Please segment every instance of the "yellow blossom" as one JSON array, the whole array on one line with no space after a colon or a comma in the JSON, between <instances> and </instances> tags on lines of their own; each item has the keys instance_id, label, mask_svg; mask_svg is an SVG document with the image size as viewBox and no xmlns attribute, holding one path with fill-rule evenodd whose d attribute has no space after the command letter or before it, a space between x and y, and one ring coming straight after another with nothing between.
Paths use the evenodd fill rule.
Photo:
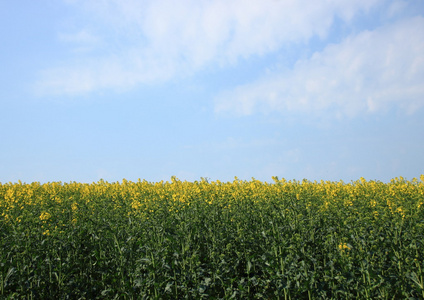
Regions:
<instances>
[{"instance_id":1,"label":"yellow blossom","mask_svg":"<svg viewBox=\"0 0 424 300\"><path fill-rule=\"evenodd\" d=\"M39 216L40 220L45 221L51 218L51 217L50 213L46 212L42 212L44 213L41 213L40 218Z\"/></svg>"},{"instance_id":2,"label":"yellow blossom","mask_svg":"<svg viewBox=\"0 0 424 300\"><path fill-rule=\"evenodd\" d=\"M347 243L340 243L338 247L340 251L349 250L352 248L348 246Z\"/></svg>"}]
</instances>

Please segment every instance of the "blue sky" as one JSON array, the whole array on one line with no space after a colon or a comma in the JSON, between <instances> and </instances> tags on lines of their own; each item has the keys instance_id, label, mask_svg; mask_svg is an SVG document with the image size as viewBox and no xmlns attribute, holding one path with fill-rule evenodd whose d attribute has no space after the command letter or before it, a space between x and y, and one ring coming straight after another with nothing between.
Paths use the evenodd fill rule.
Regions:
<instances>
[{"instance_id":1,"label":"blue sky","mask_svg":"<svg viewBox=\"0 0 424 300\"><path fill-rule=\"evenodd\" d=\"M289 179L327 180L347 182L361 178L384 181L400 176L410 179L424 173L424 1L354 0L325 1L283 0L100 0L12 1L0 0L0 127L0 182L64 181L95 182L101 179L112 181L145 179L149 181L169 180L172 175L189 182L205 177L211 180L232 181L235 176L244 180L257 179L270 182L272 176Z\"/></svg>"}]
</instances>

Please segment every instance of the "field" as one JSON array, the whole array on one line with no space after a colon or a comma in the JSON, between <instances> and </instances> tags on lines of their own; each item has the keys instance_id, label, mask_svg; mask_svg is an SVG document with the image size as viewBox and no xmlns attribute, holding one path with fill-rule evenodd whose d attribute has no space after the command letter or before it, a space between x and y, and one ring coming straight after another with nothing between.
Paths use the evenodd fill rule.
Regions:
<instances>
[{"instance_id":1,"label":"field","mask_svg":"<svg viewBox=\"0 0 424 300\"><path fill-rule=\"evenodd\" d=\"M274 183L266 183L255 180L243 181L236 179L232 182L209 181L184 182L172 177L170 182L126 181L111 183L101 181L92 184L51 182L44 184L0 183L0 299L7 299L424 299L424 175L420 179L406 180L400 177L386 183L361 179L351 183L337 182L288 181L274 177Z\"/></svg>"}]
</instances>

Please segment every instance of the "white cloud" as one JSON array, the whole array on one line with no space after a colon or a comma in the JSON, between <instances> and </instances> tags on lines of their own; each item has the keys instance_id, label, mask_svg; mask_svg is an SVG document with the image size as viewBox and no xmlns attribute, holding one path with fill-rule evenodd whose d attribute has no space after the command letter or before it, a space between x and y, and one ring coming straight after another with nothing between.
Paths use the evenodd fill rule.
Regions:
<instances>
[{"instance_id":1,"label":"white cloud","mask_svg":"<svg viewBox=\"0 0 424 300\"><path fill-rule=\"evenodd\" d=\"M326 37L335 17L349 23L356 13L368 10L384 0L345 0L341 1L329 0L316 1L298 0L273 1L269 0L182 0L177 2L169 0L151 0L147 1L123 0L65 0L68 4L80 7L87 13L86 24L72 36L61 35L62 40L78 40L84 50L84 43L94 46L93 40L98 39L102 41L101 47L107 49L102 53L99 48L95 58L88 56L80 58L80 62L70 61L59 67L53 67L43 71L36 89L41 93L83 93L107 87L112 88L167 80L175 76L187 76L213 63L218 63L223 66L237 62L239 58L247 58L253 55L263 55L277 50L287 43L307 42L312 36ZM104 69L110 69L112 59L114 66L114 71L112 75L108 72L104 73ZM95 28L96 32L87 31L86 27ZM114 49L112 58L108 53L109 49Z\"/></svg>"},{"instance_id":2,"label":"white cloud","mask_svg":"<svg viewBox=\"0 0 424 300\"><path fill-rule=\"evenodd\" d=\"M73 95L87 93L97 90L112 88L119 90L125 90L139 83L151 83L157 81L158 79L165 80L171 77L175 72L175 67L170 63L163 61L160 67L154 59L142 59L130 50L123 56L111 55L106 57L94 58L84 61L84 63L76 63L69 66L48 69L41 72L41 78L34 87L35 93L41 96L46 94L57 95L64 94Z\"/></svg>"},{"instance_id":3,"label":"white cloud","mask_svg":"<svg viewBox=\"0 0 424 300\"><path fill-rule=\"evenodd\" d=\"M400 0L398 1L393 1L390 5L387 12L388 16L392 17L399 13L400 12L404 11L407 8L408 4L406 1Z\"/></svg>"},{"instance_id":4,"label":"white cloud","mask_svg":"<svg viewBox=\"0 0 424 300\"><path fill-rule=\"evenodd\" d=\"M303 112L319 115L324 111L332 111L337 117L353 116L360 112L375 112L396 105L411 113L424 105L424 50L424 18L420 17L401 21L395 24L385 26L372 31L365 31L353 36L348 37L339 44L328 45L322 52L315 53L308 59L297 62L292 70L276 73L257 81L226 92L219 96L216 101L216 111L220 112L228 110L247 115L258 111Z\"/></svg>"}]
</instances>

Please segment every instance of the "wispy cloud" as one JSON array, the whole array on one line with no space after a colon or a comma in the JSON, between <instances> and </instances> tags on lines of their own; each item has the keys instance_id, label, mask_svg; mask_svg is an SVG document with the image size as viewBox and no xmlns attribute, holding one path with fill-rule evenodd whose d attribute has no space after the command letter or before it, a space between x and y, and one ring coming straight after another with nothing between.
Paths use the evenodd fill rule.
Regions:
<instances>
[{"instance_id":1,"label":"wispy cloud","mask_svg":"<svg viewBox=\"0 0 424 300\"><path fill-rule=\"evenodd\" d=\"M176 76L187 76L212 64L223 66L236 63L241 58L248 58L254 55L263 55L274 52L288 43L304 43L315 36L326 38L335 18L348 24L356 14L367 11L384 1L380 0L340 1L298 1L219 0L212 1L192 0L182 0L178 2L167 0L144 1L124 0L105 0L101 1L85 0L66 0L67 4L81 7L87 14L84 24L75 33L59 34L61 42L77 41L80 49L96 47L95 41L102 41L94 55L79 56L77 60L65 61L59 66L52 66L42 71L36 87L39 94L72 94L85 93L105 88L127 88L139 84L165 81ZM108 49L102 52L100 47Z\"/></svg>"},{"instance_id":2,"label":"wispy cloud","mask_svg":"<svg viewBox=\"0 0 424 300\"><path fill-rule=\"evenodd\" d=\"M339 44L328 45L323 51L313 54L309 59L298 61L292 69L275 73L252 83L247 84L221 94L216 100L216 111L220 112L229 110L245 116L259 111L266 112L272 111L289 112L308 112L314 115L319 115L324 112L332 112L335 117L353 116L359 113L385 110L394 105L401 107L408 113L412 113L424 105L424 56L424 18L416 17L385 26L372 31L366 31L347 37Z\"/></svg>"}]
</instances>

